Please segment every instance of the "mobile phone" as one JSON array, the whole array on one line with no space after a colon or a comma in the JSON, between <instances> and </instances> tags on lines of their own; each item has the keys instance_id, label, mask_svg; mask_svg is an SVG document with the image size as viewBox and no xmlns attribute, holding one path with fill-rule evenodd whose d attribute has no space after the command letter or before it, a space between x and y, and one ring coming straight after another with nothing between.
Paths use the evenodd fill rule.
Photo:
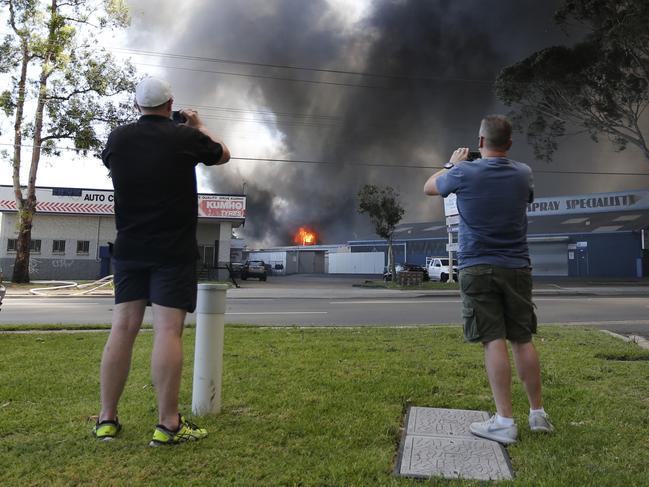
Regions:
<instances>
[{"instance_id":1,"label":"mobile phone","mask_svg":"<svg viewBox=\"0 0 649 487\"><path fill-rule=\"evenodd\" d=\"M479 159L482 157L480 152L478 151L469 151L467 158L468 161L472 161L478 159Z\"/></svg>"},{"instance_id":2,"label":"mobile phone","mask_svg":"<svg viewBox=\"0 0 649 487\"><path fill-rule=\"evenodd\" d=\"M187 122L187 118L179 111L172 111L171 119L176 123L180 124L185 123Z\"/></svg>"}]
</instances>

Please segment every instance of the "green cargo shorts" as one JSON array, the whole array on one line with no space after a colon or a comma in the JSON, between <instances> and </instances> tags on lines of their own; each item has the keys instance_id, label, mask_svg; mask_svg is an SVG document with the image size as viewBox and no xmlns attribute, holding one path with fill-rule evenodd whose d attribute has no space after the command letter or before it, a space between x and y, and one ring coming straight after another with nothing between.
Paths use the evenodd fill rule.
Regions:
<instances>
[{"instance_id":1,"label":"green cargo shorts","mask_svg":"<svg viewBox=\"0 0 649 487\"><path fill-rule=\"evenodd\" d=\"M530 268L507 268L491 265L475 265L460 270L459 279L463 304L464 334L466 341L486 343L503 337L513 342L526 343L530 341L537 328L537 321L532 300L532 277Z\"/></svg>"}]
</instances>

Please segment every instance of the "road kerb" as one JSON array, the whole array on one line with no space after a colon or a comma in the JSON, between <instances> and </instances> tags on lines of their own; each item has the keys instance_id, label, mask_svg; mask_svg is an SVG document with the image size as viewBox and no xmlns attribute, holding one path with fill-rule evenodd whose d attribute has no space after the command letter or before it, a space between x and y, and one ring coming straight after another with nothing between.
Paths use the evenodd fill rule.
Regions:
<instances>
[{"instance_id":1,"label":"road kerb","mask_svg":"<svg viewBox=\"0 0 649 487\"><path fill-rule=\"evenodd\" d=\"M641 348L649 350L649 340L645 339L646 338L640 336L634 335L627 336L615 333L608 330L600 330L600 331L609 335L627 342L631 342L637 344Z\"/></svg>"}]
</instances>

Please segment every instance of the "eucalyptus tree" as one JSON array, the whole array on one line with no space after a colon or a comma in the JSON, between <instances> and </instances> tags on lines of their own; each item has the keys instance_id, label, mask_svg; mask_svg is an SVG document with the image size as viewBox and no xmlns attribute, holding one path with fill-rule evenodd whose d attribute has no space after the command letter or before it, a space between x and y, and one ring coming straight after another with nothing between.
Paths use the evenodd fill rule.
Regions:
<instances>
[{"instance_id":1,"label":"eucalyptus tree","mask_svg":"<svg viewBox=\"0 0 649 487\"><path fill-rule=\"evenodd\" d=\"M619 151L634 145L649 163L649 115L646 110L649 102L649 2L645 0L566 0L554 18L567 32L573 29L579 40L572 45L547 47L504 69L496 80L496 93L505 103L516 107L514 119L517 126L526 133L538 159L551 160L560 139L575 130L587 133L596 142L602 137L607 137Z\"/></svg>"},{"instance_id":2,"label":"eucalyptus tree","mask_svg":"<svg viewBox=\"0 0 649 487\"><path fill-rule=\"evenodd\" d=\"M117 125L132 117L132 107L123 94L133 89L135 69L129 64L116 61L107 50L101 47L103 37L116 29L125 28L129 22L128 10L123 0L0 0L0 5L7 13L8 33L0 44L0 72L11 77L11 86L0 94L0 108L13 127L13 150L2 156L11 163L13 187L18 211L17 232L17 251L12 282L29 282L29 265L32 224L37 209L36 186L39 163L43 154L60 156L70 154L66 149L70 148L80 154L97 153L106 129ZM21 166L29 164L29 171L26 186L20 183ZM58 144L66 144L65 150Z\"/></svg>"}]
</instances>

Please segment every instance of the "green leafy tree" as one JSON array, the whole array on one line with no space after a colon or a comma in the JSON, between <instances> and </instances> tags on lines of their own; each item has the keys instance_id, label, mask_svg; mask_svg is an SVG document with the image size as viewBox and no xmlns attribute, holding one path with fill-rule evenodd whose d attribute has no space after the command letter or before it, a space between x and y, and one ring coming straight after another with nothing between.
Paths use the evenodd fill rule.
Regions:
<instances>
[{"instance_id":1,"label":"green leafy tree","mask_svg":"<svg viewBox=\"0 0 649 487\"><path fill-rule=\"evenodd\" d=\"M649 101L649 2L645 0L566 0L554 19L567 30L577 28L580 33L586 32L581 41L569 47L559 46L546 48L503 70L496 81L496 93L505 104L518 106L513 118L518 129L525 131L537 158L549 161L558 147L558 141L574 129L588 133L596 143L603 136L611 140L617 150L624 150L629 144L638 148L649 163L649 148L647 144L647 115L645 111Z\"/></svg>"},{"instance_id":2,"label":"green leafy tree","mask_svg":"<svg viewBox=\"0 0 649 487\"><path fill-rule=\"evenodd\" d=\"M33 218L36 211L36 180L41 154L60 155L55 141L68 140L82 155L100 148L104 128L118 125L132 116L131 104L119 95L133 89L134 69L128 64L120 65L103 49L97 47L97 37L109 29L126 27L129 21L128 11L123 0L0 0L0 6L7 9L9 33L0 44L0 73L9 73L12 78L11 87L0 94L0 108L9 120L13 120L14 138L13 156L9 156L13 171L13 187L18 210L18 227L17 252L12 278L12 282L29 282L29 252ZM29 163L29 174L26 187L20 184L21 165ZM31 148L30 161L22 161L23 148ZM25 140L29 141L28 147L23 146Z\"/></svg>"},{"instance_id":3,"label":"green leafy tree","mask_svg":"<svg viewBox=\"0 0 649 487\"><path fill-rule=\"evenodd\" d=\"M401 206L399 200L399 195L392 187L388 186L382 188L374 185L367 184L362 187L358 194L359 205L358 212L362 214L367 213L372 224L374 225L376 234L381 237L386 239L388 244L388 262L390 270L392 276L396 277L393 246L392 243L394 230L396 226L401 220L405 211Z\"/></svg>"}]
</instances>

